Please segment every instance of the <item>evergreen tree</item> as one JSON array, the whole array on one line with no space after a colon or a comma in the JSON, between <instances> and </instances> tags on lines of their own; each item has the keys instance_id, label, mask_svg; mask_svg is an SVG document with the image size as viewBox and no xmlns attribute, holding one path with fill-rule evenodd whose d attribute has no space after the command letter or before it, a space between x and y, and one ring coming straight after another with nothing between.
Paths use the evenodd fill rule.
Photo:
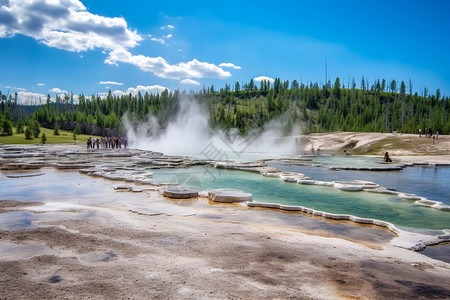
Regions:
<instances>
[{"instance_id":1,"label":"evergreen tree","mask_svg":"<svg viewBox=\"0 0 450 300\"><path fill-rule=\"evenodd\" d=\"M25 127L24 120L21 118L17 121L16 126L16 132L17 134L21 134L24 133L24 125Z\"/></svg>"},{"instance_id":2,"label":"evergreen tree","mask_svg":"<svg viewBox=\"0 0 450 300\"><path fill-rule=\"evenodd\" d=\"M406 86L404 82L405 81L402 81L400 91L402 99L402 128L405 126L406 122Z\"/></svg>"},{"instance_id":3,"label":"evergreen tree","mask_svg":"<svg viewBox=\"0 0 450 300\"><path fill-rule=\"evenodd\" d=\"M4 116L2 121L0 118L0 135L11 136L13 135L13 126L12 122L5 117Z\"/></svg>"},{"instance_id":4,"label":"evergreen tree","mask_svg":"<svg viewBox=\"0 0 450 300\"><path fill-rule=\"evenodd\" d=\"M81 129L79 124L77 123L74 130L73 129L73 134L76 135L80 135L81 133Z\"/></svg>"},{"instance_id":5,"label":"evergreen tree","mask_svg":"<svg viewBox=\"0 0 450 300\"><path fill-rule=\"evenodd\" d=\"M25 130L25 139L30 140L32 140L34 137L32 130L31 131L30 127L27 127Z\"/></svg>"},{"instance_id":6,"label":"evergreen tree","mask_svg":"<svg viewBox=\"0 0 450 300\"><path fill-rule=\"evenodd\" d=\"M34 119L31 119L29 122L28 127L32 132L32 133L35 138L39 137L40 131L40 125L38 121Z\"/></svg>"},{"instance_id":7,"label":"evergreen tree","mask_svg":"<svg viewBox=\"0 0 450 300\"><path fill-rule=\"evenodd\" d=\"M53 132L53 135L60 135L59 131L59 127L58 124L55 124Z\"/></svg>"},{"instance_id":8,"label":"evergreen tree","mask_svg":"<svg viewBox=\"0 0 450 300\"><path fill-rule=\"evenodd\" d=\"M45 144L47 140L47 138L44 132L41 137L42 144Z\"/></svg>"}]
</instances>

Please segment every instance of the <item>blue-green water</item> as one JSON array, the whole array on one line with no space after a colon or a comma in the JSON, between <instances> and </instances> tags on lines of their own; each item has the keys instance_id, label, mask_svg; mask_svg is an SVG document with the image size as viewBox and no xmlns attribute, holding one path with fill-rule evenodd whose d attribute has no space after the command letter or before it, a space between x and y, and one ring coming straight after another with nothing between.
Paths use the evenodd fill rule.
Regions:
<instances>
[{"instance_id":1,"label":"blue-green water","mask_svg":"<svg viewBox=\"0 0 450 300\"><path fill-rule=\"evenodd\" d=\"M364 180L374 182L382 186L406 193L412 193L430 200L439 201L450 206L450 167L417 166L411 167L407 167L399 171L367 171L349 170L333 171L323 167L286 165L277 161L268 161L268 165L284 171L296 172L305 174L314 180L335 181L339 181ZM379 166L380 159L368 157L315 157L312 161L328 167L333 166L343 166L347 165L362 167L368 167ZM387 164L386 166L392 166L392 164Z\"/></svg>"},{"instance_id":2,"label":"blue-green water","mask_svg":"<svg viewBox=\"0 0 450 300\"><path fill-rule=\"evenodd\" d=\"M355 167L374 168L395 167L400 165L394 162L390 163L384 163L382 157L376 158L378 157L356 156L345 156L335 155L331 156L327 155L319 156L312 157L312 161L318 164L323 165L329 167Z\"/></svg>"},{"instance_id":3,"label":"blue-green water","mask_svg":"<svg viewBox=\"0 0 450 300\"><path fill-rule=\"evenodd\" d=\"M363 192L347 192L338 190L331 187L311 186L285 182L278 178L265 177L256 173L224 170L205 167L194 167L186 169L163 169L151 170L154 174L154 181L161 183L176 183L182 185L194 187L202 190L213 188L231 188L240 189L253 194L253 200L259 202L265 202L304 206L314 209L339 214L349 214L361 217L377 219L387 221L404 228L431 229L435 230L444 229L450 229L450 213L427 207L420 206L411 201L401 199L396 196Z\"/></svg>"}]
</instances>

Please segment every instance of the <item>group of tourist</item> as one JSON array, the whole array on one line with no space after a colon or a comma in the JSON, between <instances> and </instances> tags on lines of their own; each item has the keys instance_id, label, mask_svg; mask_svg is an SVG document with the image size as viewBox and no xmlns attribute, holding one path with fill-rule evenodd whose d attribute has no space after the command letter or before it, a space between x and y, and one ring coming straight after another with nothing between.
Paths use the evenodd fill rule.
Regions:
<instances>
[{"instance_id":1,"label":"group of tourist","mask_svg":"<svg viewBox=\"0 0 450 300\"><path fill-rule=\"evenodd\" d=\"M423 133L425 137L429 138L438 139L439 135L439 131L436 131L436 133L437 134L433 135L433 130L430 128L426 128L423 132L421 128L420 127L419 132L419 137L421 137Z\"/></svg>"},{"instance_id":2,"label":"group of tourist","mask_svg":"<svg viewBox=\"0 0 450 300\"><path fill-rule=\"evenodd\" d=\"M106 149L107 148L126 148L127 146L127 141L126 137L111 137L93 138L89 137L87 140L87 149L95 148L99 149L100 148Z\"/></svg>"},{"instance_id":3,"label":"group of tourist","mask_svg":"<svg viewBox=\"0 0 450 300\"><path fill-rule=\"evenodd\" d=\"M318 156L319 154L320 156L320 152L321 150L318 146L316 150L315 149L313 145L312 144L310 149L312 154L314 155L315 154L315 150Z\"/></svg>"}]
</instances>

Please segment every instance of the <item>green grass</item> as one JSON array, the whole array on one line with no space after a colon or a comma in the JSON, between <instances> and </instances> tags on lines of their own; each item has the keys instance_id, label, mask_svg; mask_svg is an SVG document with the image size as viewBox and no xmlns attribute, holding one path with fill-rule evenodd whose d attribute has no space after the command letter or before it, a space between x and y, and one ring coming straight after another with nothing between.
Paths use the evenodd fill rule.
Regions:
<instances>
[{"instance_id":1,"label":"green grass","mask_svg":"<svg viewBox=\"0 0 450 300\"><path fill-rule=\"evenodd\" d=\"M11 136L0 136L0 144L41 144L42 142L41 137L44 132L47 138L46 144L74 144L73 135L70 131L59 130L60 135L53 135L53 129L49 129L41 127L41 132L38 138L33 138L35 139L29 140L25 139L25 134L19 134L15 133ZM89 137L96 137L98 136L86 135L77 135L76 140L77 144L80 143L85 143ZM16 130L14 127L14 132Z\"/></svg>"}]
</instances>

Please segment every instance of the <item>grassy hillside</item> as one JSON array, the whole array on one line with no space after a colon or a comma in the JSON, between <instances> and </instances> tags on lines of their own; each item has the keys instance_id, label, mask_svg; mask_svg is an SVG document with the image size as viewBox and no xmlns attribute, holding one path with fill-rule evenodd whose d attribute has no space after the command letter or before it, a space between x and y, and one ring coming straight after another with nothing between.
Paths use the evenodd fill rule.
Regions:
<instances>
[{"instance_id":1,"label":"grassy hillside","mask_svg":"<svg viewBox=\"0 0 450 300\"><path fill-rule=\"evenodd\" d=\"M41 127L41 132L38 138L33 138L35 139L29 140L25 139L25 134L20 134L14 133L12 136L0 136L0 144L37 144L42 143L41 137L44 132L47 138L46 144L63 144L67 143L74 144L73 136L72 132L67 131L59 130L60 135L54 135L53 130ZM87 138L94 136L84 135L77 135L76 140L77 144L80 143L86 144ZM15 132L15 127L13 131Z\"/></svg>"}]
</instances>

